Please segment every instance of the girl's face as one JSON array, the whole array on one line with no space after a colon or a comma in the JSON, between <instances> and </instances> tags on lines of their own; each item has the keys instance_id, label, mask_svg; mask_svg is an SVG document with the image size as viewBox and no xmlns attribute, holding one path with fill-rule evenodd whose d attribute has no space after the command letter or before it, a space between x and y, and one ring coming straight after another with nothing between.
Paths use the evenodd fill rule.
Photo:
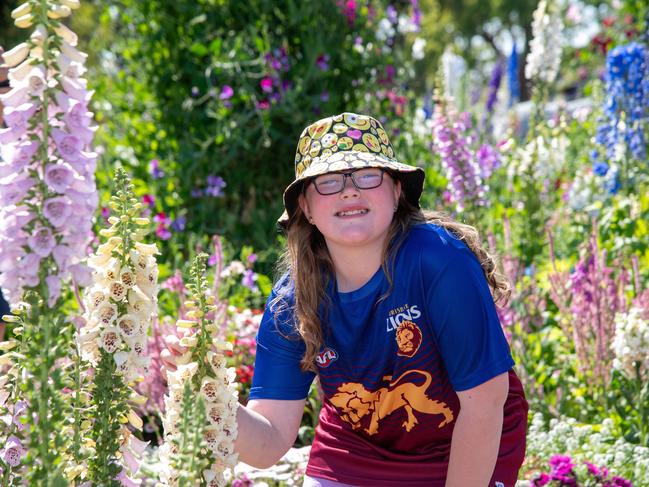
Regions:
<instances>
[{"instance_id":1,"label":"girl's face","mask_svg":"<svg viewBox=\"0 0 649 487\"><path fill-rule=\"evenodd\" d=\"M394 179L386 172L383 177L381 185L372 189L357 189L349 177L345 178L345 185L341 192L330 195L322 195L316 189L313 183L309 183L305 192L299 198L299 204L306 217L323 235L330 250L334 248L359 247L375 244L382 246L390 226L401 191L400 182Z\"/></svg>"}]
</instances>

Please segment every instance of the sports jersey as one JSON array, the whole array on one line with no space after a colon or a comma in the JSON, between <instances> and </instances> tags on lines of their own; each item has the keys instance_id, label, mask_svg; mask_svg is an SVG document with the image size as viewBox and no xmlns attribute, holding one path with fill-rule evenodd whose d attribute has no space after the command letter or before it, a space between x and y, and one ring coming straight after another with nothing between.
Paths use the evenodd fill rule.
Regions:
<instances>
[{"instance_id":1,"label":"sports jersey","mask_svg":"<svg viewBox=\"0 0 649 487\"><path fill-rule=\"evenodd\" d=\"M443 486L448 465L452 433L460 408L457 392L469 389L507 371L509 376L509 392L504 408L504 423L497 463L491 485L513 486L524 457L527 419L527 404L520 381L512 369L514 362L498 319L492 296L478 260L465 244L441 227L431 224L412 226L396 255L392 272L392 288L381 267L362 288L349 292L338 292L333 281L326 291L331 303L322 306L320 315L325 343L316 359L323 401L307 468L307 475L359 486ZM267 307L258 332L256 364L250 399L301 399L306 397L315 374L301 371L300 362L306 348L296 330L291 308L294 298L292 283L287 275L276 284L268 302L281 295L287 307L277 313Z\"/></svg>"}]
</instances>

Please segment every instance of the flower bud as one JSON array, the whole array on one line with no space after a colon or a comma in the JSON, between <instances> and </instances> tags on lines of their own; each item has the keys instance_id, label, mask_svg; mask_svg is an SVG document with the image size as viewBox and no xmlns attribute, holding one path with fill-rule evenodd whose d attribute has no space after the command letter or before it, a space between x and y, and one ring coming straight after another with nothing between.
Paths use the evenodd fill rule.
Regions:
<instances>
[{"instance_id":1,"label":"flower bud","mask_svg":"<svg viewBox=\"0 0 649 487\"><path fill-rule=\"evenodd\" d=\"M33 17L30 13L25 15L17 18L14 21L15 26L19 28L27 28L31 26L32 25Z\"/></svg>"},{"instance_id":2,"label":"flower bud","mask_svg":"<svg viewBox=\"0 0 649 487\"><path fill-rule=\"evenodd\" d=\"M179 328L193 328L197 326L197 323L193 321L180 319L176 322L176 326Z\"/></svg>"},{"instance_id":3,"label":"flower bud","mask_svg":"<svg viewBox=\"0 0 649 487\"><path fill-rule=\"evenodd\" d=\"M57 19L67 17L71 14L71 10L68 6L64 5L60 5L54 4L51 9L47 11L47 16L52 19Z\"/></svg>"},{"instance_id":4,"label":"flower bud","mask_svg":"<svg viewBox=\"0 0 649 487\"><path fill-rule=\"evenodd\" d=\"M77 9L80 7L80 1L78 0L59 0L62 5L66 6L72 10Z\"/></svg>"},{"instance_id":5,"label":"flower bud","mask_svg":"<svg viewBox=\"0 0 649 487\"><path fill-rule=\"evenodd\" d=\"M216 300L215 296L211 295L209 297L208 295L206 301L208 305L212 305L215 304Z\"/></svg>"},{"instance_id":6,"label":"flower bud","mask_svg":"<svg viewBox=\"0 0 649 487\"><path fill-rule=\"evenodd\" d=\"M100 235L106 237L111 237L116 235L117 233L117 231L113 228L110 228L106 229L101 229L99 232Z\"/></svg>"},{"instance_id":7,"label":"flower bud","mask_svg":"<svg viewBox=\"0 0 649 487\"><path fill-rule=\"evenodd\" d=\"M144 226L150 224L150 220L147 218L134 218L133 220L135 224Z\"/></svg>"},{"instance_id":8,"label":"flower bud","mask_svg":"<svg viewBox=\"0 0 649 487\"><path fill-rule=\"evenodd\" d=\"M62 38L72 46L76 46L78 42L78 37L76 33L75 33L63 24L59 24L61 25L54 27L54 32Z\"/></svg>"},{"instance_id":9,"label":"flower bud","mask_svg":"<svg viewBox=\"0 0 649 487\"><path fill-rule=\"evenodd\" d=\"M29 2L25 2L25 3L14 9L11 13L11 17L15 19L19 18L31 12L31 5Z\"/></svg>"},{"instance_id":10,"label":"flower bud","mask_svg":"<svg viewBox=\"0 0 649 487\"><path fill-rule=\"evenodd\" d=\"M108 219L108 221L111 225L115 225L116 224L120 221L118 217L114 216L110 216Z\"/></svg>"},{"instance_id":11,"label":"flower bud","mask_svg":"<svg viewBox=\"0 0 649 487\"><path fill-rule=\"evenodd\" d=\"M18 316L12 315L3 315L1 320L7 323L16 323L20 322L20 318Z\"/></svg>"},{"instance_id":12,"label":"flower bud","mask_svg":"<svg viewBox=\"0 0 649 487\"><path fill-rule=\"evenodd\" d=\"M120 217L120 221L124 223L127 223L129 221L129 217L126 215L121 215Z\"/></svg>"},{"instance_id":13,"label":"flower bud","mask_svg":"<svg viewBox=\"0 0 649 487\"><path fill-rule=\"evenodd\" d=\"M18 345L19 342L15 340L7 340L9 341L0 342L0 351L5 352L10 350L14 348Z\"/></svg>"},{"instance_id":14,"label":"flower bud","mask_svg":"<svg viewBox=\"0 0 649 487\"><path fill-rule=\"evenodd\" d=\"M196 346L198 342L197 338L194 336L187 336L189 337L185 337L181 338L179 342L181 346L188 347L188 348Z\"/></svg>"},{"instance_id":15,"label":"flower bud","mask_svg":"<svg viewBox=\"0 0 649 487\"><path fill-rule=\"evenodd\" d=\"M2 57L4 60L4 65L7 67L12 67L16 66L20 63L26 58L30 50L30 46L24 42L19 44L10 50L3 53Z\"/></svg>"},{"instance_id":16,"label":"flower bud","mask_svg":"<svg viewBox=\"0 0 649 487\"><path fill-rule=\"evenodd\" d=\"M196 307L196 303L193 301L189 300L184 302L184 306L191 309Z\"/></svg>"},{"instance_id":17,"label":"flower bud","mask_svg":"<svg viewBox=\"0 0 649 487\"><path fill-rule=\"evenodd\" d=\"M197 310L192 310L186 313L189 318L196 319L200 318L205 315L204 314L201 310L195 309Z\"/></svg>"},{"instance_id":18,"label":"flower bud","mask_svg":"<svg viewBox=\"0 0 649 487\"><path fill-rule=\"evenodd\" d=\"M33 43L38 45L42 45L48 35L47 29L42 25L38 25L32 34L31 33L30 39Z\"/></svg>"},{"instance_id":19,"label":"flower bud","mask_svg":"<svg viewBox=\"0 0 649 487\"><path fill-rule=\"evenodd\" d=\"M143 422L141 418L132 410L129 410L128 415L128 421L132 426L138 430L141 430L143 426Z\"/></svg>"}]
</instances>

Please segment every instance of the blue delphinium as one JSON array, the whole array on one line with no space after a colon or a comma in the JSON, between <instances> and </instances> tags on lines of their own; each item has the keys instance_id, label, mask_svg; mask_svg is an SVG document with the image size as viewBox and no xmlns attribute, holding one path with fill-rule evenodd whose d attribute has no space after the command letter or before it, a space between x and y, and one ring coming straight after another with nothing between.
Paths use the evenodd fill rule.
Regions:
<instances>
[{"instance_id":1,"label":"blue delphinium","mask_svg":"<svg viewBox=\"0 0 649 487\"><path fill-rule=\"evenodd\" d=\"M607 56L606 73L606 98L604 108L604 113L596 134L596 142L606 148L606 155L609 160L614 158L617 144L624 142L633 159L640 161L646 161L647 153L647 144L645 132L649 116L649 52L646 47L641 44L635 42L625 45L619 46L611 50ZM623 119L625 123L619 123Z\"/></svg>"}]
</instances>

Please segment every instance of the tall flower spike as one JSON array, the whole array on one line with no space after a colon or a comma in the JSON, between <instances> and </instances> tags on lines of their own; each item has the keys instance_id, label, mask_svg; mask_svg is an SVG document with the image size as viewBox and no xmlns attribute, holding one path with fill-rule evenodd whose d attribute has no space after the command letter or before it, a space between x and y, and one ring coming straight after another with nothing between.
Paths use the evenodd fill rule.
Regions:
<instances>
[{"instance_id":1,"label":"tall flower spike","mask_svg":"<svg viewBox=\"0 0 649 487\"><path fill-rule=\"evenodd\" d=\"M208 256L200 253L195 259L191 267L189 283L190 299L185 305L192 310L187 313L188 320L179 320L178 326L185 335L180 341L189 349L178 363L177 371L168 373L168 392L165 398L165 416L163 422L165 433L165 442L161 450L161 459L163 466L162 480L166 486L178 486L181 479L202 477L207 487L220 487L225 485L224 471L235 466L237 458L233 445L237 435L236 413L238 405L238 392L234 383L236 374L233 368L226 368L226 361L219 349L227 348L228 344L219 341L212 335L216 328L209 316L215 309L215 297L211 295L204 275ZM198 396L205 405L206 417L202 425L197 425L191 408L183 407L183 392L189 389L193 397ZM201 431L202 439L206 446L196 455L196 442L188 442L187 438L194 437L197 430ZM194 428L194 434L187 428Z\"/></svg>"},{"instance_id":2,"label":"tall flower spike","mask_svg":"<svg viewBox=\"0 0 649 487\"><path fill-rule=\"evenodd\" d=\"M91 235L92 218L98 202L94 176L96 155L91 149L94 132L92 116L87 107L91 95L83 78L85 57L76 47L76 35L61 22L72 11L61 8L60 1L24 1L12 13L15 26L32 30L29 38L4 55L11 90L0 96L6 128L0 130L0 285L11 303L27 302L31 309L14 318L11 333L22 337L14 349L0 356L1 361L13 360L12 376L21 381L18 394L25 407L20 420L25 430L16 434L27 451L18 470L21 478L14 483L24 485L67 484L64 476L70 456L72 437L68 434L70 395L63 392L69 385L69 355L74 326L63 313L61 294L71 279L82 286L90 282L90 270L83 262ZM15 440L8 453L18 451ZM1 432L0 445L8 440ZM6 474L0 483L6 486Z\"/></svg>"},{"instance_id":3,"label":"tall flower spike","mask_svg":"<svg viewBox=\"0 0 649 487\"><path fill-rule=\"evenodd\" d=\"M488 188L483 179L483 173L471 148L472 138L468 132L471 127L470 116L466 113L457 115L450 99L445 98L436 91L435 96L437 100L433 117L433 148L440 156L442 165L446 172L451 202L454 203L458 212L486 205L486 196Z\"/></svg>"},{"instance_id":4,"label":"tall flower spike","mask_svg":"<svg viewBox=\"0 0 649 487\"><path fill-rule=\"evenodd\" d=\"M533 37L530 43L530 48L525 69L525 75L528 80L536 79L548 84L554 82L558 73L561 61L563 22L556 2L552 0L541 0L533 14L532 31Z\"/></svg>"},{"instance_id":5,"label":"tall flower spike","mask_svg":"<svg viewBox=\"0 0 649 487\"><path fill-rule=\"evenodd\" d=\"M119 167L115 177L116 190L109 203L114 215L109 218L110 227L99 232L108 239L90 259L94 284L85 295L85 326L78 332L77 341L81 356L94 368L95 386L92 392L92 425L90 435L96 445L94 454L89 466L89 480L96 485L118 485L117 476L123 484L137 471L138 441L130 432L127 423L140 431L143 424L128 402L135 397L137 407L139 396L132 391L135 383L141 380L149 365L147 350L147 334L157 310L158 270L154 255L158 252L155 244L142 244L143 228L149 221L140 217L142 206L134 196L132 184L124 171ZM113 425L122 423L121 427L116 430Z\"/></svg>"},{"instance_id":6,"label":"tall flower spike","mask_svg":"<svg viewBox=\"0 0 649 487\"><path fill-rule=\"evenodd\" d=\"M92 125L92 113L87 109L90 98L83 75L86 55L76 49L77 36L58 19L64 16L61 9L69 7L48 2L25 2L12 12L16 25L22 28L36 26L31 38L4 54L5 65L12 67L8 73L11 90L0 97L4 107L4 118L8 128L0 129L0 284L10 301L18 301L26 288L35 288L40 274L47 276L48 305L54 308L64 285L71 277L83 287L89 283L90 270L82 263L91 235L91 223L98 201L94 175L97 155L90 149L95 129Z\"/></svg>"}]
</instances>

